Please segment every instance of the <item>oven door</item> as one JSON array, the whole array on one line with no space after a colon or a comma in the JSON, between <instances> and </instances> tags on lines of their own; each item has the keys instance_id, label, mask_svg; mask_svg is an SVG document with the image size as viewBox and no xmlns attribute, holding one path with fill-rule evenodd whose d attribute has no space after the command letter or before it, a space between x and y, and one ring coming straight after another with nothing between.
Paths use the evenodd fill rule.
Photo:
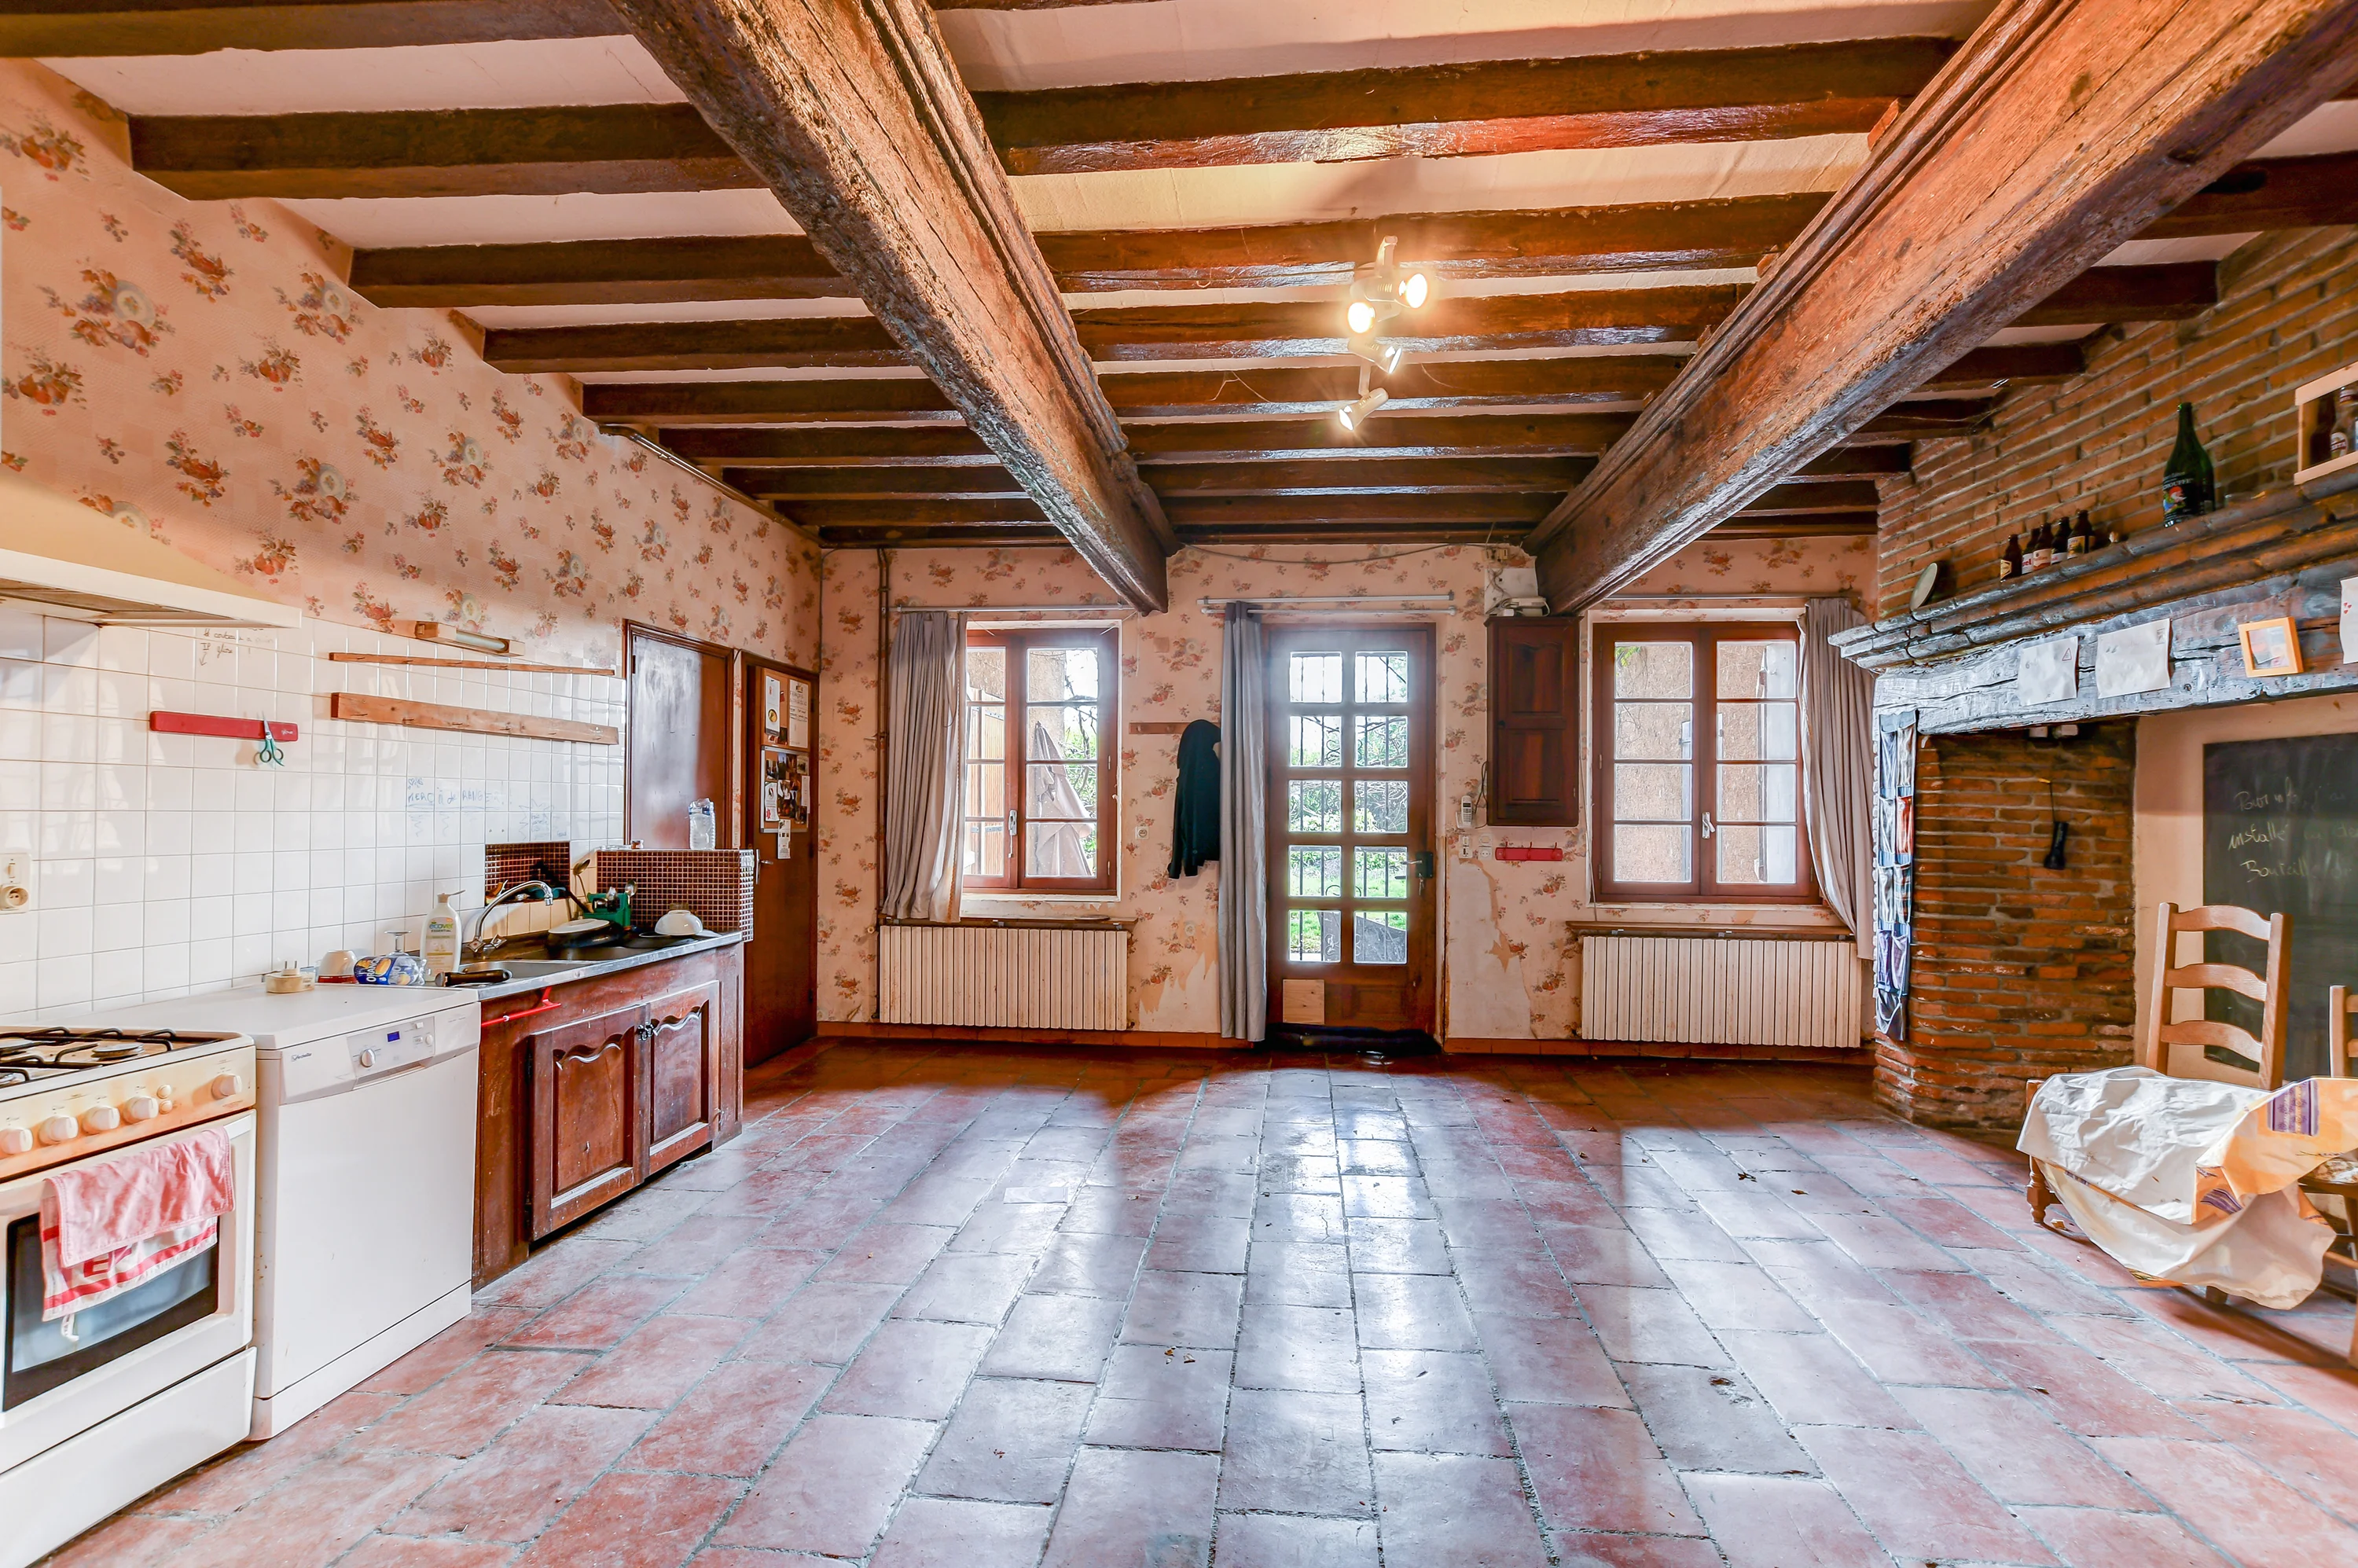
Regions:
<instances>
[{"instance_id":1,"label":"oven door","mask_svg":"<svg viewBox=\"0 0 2358 1568\"><path fill-rule=\"evenodd\" d=\"M230 1134L236 1174L236 1209L222 1217L218 1242L121 1294L65 1319L43 1322L38 1227L44 1173L0 1185L0 1468L6 1468L242 1350L251 1341L254 1118L245 1113L174 1136L184 1140L217 1126ZM69 1168L88 1168L122 1155L116 1151Z\"/></svg>"}]
</instances>

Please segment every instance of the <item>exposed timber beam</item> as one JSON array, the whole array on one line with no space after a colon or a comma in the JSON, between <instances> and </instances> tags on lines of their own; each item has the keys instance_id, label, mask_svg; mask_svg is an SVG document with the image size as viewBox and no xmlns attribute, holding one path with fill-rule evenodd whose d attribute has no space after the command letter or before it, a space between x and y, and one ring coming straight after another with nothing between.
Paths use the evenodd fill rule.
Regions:
<instances>
[{"instance_id":1,"label":"exposed timber beam","mask_svg":"<svg viewBox=\"0 0 2358 1568\"><path fill-rule=\"evenodd\" d=\"M719 471L722 482L761 499L793 503L801 498L870 499L934 497L1021 499L1025 492L1002 467L993 464L960 466L859 466L827 468L724 468Z\"/></svg>"},{"instance_id":2,"label":"exposed timber beam","mask_svg":"<svg viewBox=\"0 0 2358 1568\"><path fill-rule=\"evenodd\" d=\"M1838 481L1858 477L1895 476L1911 472L1911 448L1906 444L1837 448L1820 456L1793 474L1786 476L1787 482Z\"/></svg>"},{"instance_id":3,"label":"exposed timber beam","mask_svg":"<svg viewBox=\"0 0 2358 1568\"><path fill-rule=\"evenodd\" d=\"M2206 261L2161 265L2091 266L2026 311L2015 315L2006 325L2028 327L2185 319L2200 314L2218 303L2216 265Z\"/></svg>"},{"instance_id":4,"label":"exposed timber beam","mask_svg":"<svg viewBox=\"0 0 2358 1568\"><path fill-rule=\"evenodd\" d=\"M1758 514L1748 511L1740 513L1708 531L1706 537L1737 539L1872 536L1879 530L1877 514L1862 512L1794 514Z\"/></svg>"},{"instance_id":5,"label":"exposed timber beam","mask_svg":"<svg viewBox=\"0 0 2358 1568\"><path fill-rule=\"evenodd\" d=\"M2258 160L2237 165L2197 195L2169 211L2141 232L2139 238L2173 238L2358 223L2358 151L2306 157Z\"/></svg>"},{"instance_id":6,"label":"exposed timber beam","mask_svg":"<svg viewBox=\"0 0 2358 1568\"><path fill-rule=\"evenodd\" d=\"M1548 60L1505 60L1192 82L1123 83L1052 91L978 94L977 101L1011 173L1042 174L1418 156L1438 157L1720 140L1751 141L1871 130L1893 103L1920 92L1956 45L1930 38L1869 39L1745 49L1674 51Z\"/></svg>"},{"instance_id":7,"label":"exposed timber beam","mask_svg":"<svg viewBox=\"0 0 2358 1568\"><path fill-rule=\"evenodd\" d=\"M1419 524L1500 524L1508 535L1517 539L1552 507L1556 496L1548 492L1517 493L1423 494L1377 491L1346 495L1174 496L1164 503L1174 528L1217 527L1237 524L1366 524L1388 522Z\"/></svg>"},{"instance_id":8,"label":"exposed timber beam","mask_svg":"<svg viewBox=\"0 0 2358 1568\"><path fill-rule=\"evenodd\" d=\"M520 39L601 37L627 31L605 0L293 0L277 4L241 0L18 0L0 10L0 54L13 59L198 54L228 49L271 50L407 47Z\"/></svg>"},{"instance_id":9,"label":"exposed timber beam","mask_svg":"<svg viewBox=\"0 0 2358 1568\"><path fill-rule=\"evenodd\" d=\"M1872 147L1868 161L1634 427L1534 534L1543 590L1560 611L1594 604L1754 500L1999 328L2039 308L2093 264L2358 77L2358 0L2196 0L2128 7L2098 0L2001 0L1955 59ZM1697 442L1692 431L1735 438Z\"/></svg>"},{"instance_id":10,"label":"exposed timber beam","mask_svg":"<svg viewBox=\"0 0 2358 1568\"><path fill-rule=\"evenodd\" d=\"M856 282L877 319L959 407L966 422L1090 567L1133 607L1160 611L1169 600L1165 558L1173 541L1154 494L1139 478L1115 413L1105 401L1047 267L1032 240L925 0L618 0L617 7L676 85L756 170L827 261Z\"/></svg>"},{"instance_id":11,"label":"exposed timber beam","mask_svg":"<svg viewBox=\"0 0 2358 1568\"><path fill-rule=\"evenodd\" d=\"M1422 495L1503 492L1535 492L1568 489L1593 466L1590 460L1554 458L1446 459L1395 459L1371 455L1348 461L1327 459L1312 461L1163 464L1145 470L1146 476L1163 496L1262 494L1344 495L1371 489Z\"/></svg>"},{"instance_id":12,"label":"exposed timber beam","mask_svg":"<svg viewBox=\"0 0 2358 1568\"><path fill-rule=\"evenodd\" d=\"M1801 514L1860 511L1872 513L1878 509L1881 501L1876 485L1871 480L1794 481L1779 484L1747 504L1743 509L1744 514Z\"/></svg>"}]
</instances>

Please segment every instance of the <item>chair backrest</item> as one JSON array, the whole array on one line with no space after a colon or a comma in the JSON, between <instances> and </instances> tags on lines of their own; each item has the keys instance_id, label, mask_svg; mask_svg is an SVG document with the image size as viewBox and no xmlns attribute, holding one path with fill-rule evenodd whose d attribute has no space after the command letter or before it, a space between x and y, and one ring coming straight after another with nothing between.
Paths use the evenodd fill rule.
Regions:
<instances>
[{"instance_id":1,"label":"chair backrest","mask_svg":"<svg viewBox=\"0 0 2358 1568\"><path fill-rule=\"evenodd\" d=\"M2139 1064L2171 1076L2241 1084L2270 1090L2282 1087L2286 1040L2289 918L2282 914L2266 916L2233 905L2205 905L2183 911L2166 902L2157 907L2155 926L2158 946L2153 998L2138 1054ZM2229 929L2267 944L2262 974L2238 966L2204 960L2180 967L2175 960L2180 935ZM2200 1018L2178 1022L2170 1020L2174 990L2224 989L2260 1003L2262 1021L2256 1035L2233 1023ZM2215 1060L2207 1052L2220 1047L2254 1065L2245 1066Z\"/></svg>"},{"instance_id":2,"label":"chair backrest","mask_svg":"<svg viewBox=\"0 0 2358 1568\"><path fill-rule=\"evenodd\" d=\"M2350 1026L2350 1018L2353 1006L2358 1004L2348 987L2335 986L2329 990L2328 1051L2325 1076L2342 1077L2358 1076L2358 1043L2353 1042Z\"/></svg>"}]
</instances>

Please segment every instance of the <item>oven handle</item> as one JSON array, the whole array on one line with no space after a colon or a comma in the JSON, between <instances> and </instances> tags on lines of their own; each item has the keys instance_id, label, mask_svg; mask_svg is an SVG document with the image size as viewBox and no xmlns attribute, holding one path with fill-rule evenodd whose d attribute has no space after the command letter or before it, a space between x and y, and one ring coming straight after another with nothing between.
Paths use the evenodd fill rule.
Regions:
<instances>
[{"instance_id":1,"label":"oven handle","mask_svg":"<svg viewBox=\"0 0 2358 1568\"><path fill-rule=\"evenodd\" d=\"M565 1005L553 998L550 988L544 987L536 1005L497 1017L481 1020L481 1027L486 1028L555 1010Z\"/></svg>"}]
</instances>

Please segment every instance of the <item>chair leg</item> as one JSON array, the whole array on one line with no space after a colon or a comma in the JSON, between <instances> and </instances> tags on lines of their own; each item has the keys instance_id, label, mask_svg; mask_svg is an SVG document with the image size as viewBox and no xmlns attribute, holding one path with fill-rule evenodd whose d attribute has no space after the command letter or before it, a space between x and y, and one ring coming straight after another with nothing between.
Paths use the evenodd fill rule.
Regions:
<instances>
[{"instance_id":1,"label":"chair leg","mask_svg":"<svg viewBox=\"0 0 2358 1568\"><path fill-rule=\"evenodd\" d=\"M2047 1211L2055 1200L2041 1166L2034 1159L2030 1163L2030 1173L2026 1195L2035 1221L2043 1226L2048 1225Z\"/></svg>"}]
</instances>

